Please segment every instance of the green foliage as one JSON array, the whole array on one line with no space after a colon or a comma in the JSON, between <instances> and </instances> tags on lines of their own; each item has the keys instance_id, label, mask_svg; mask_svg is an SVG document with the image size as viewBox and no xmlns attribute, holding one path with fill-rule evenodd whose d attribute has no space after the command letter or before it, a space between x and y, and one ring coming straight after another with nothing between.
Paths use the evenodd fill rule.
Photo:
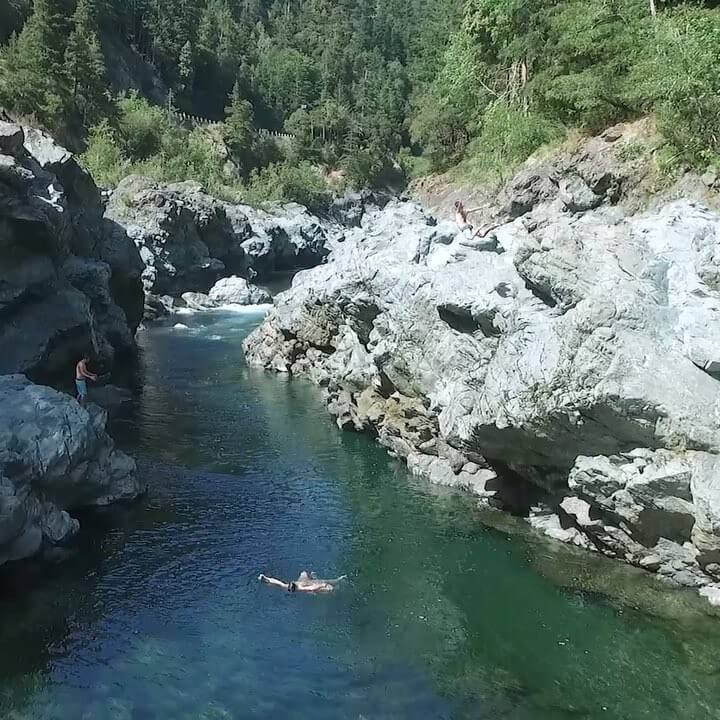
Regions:
<instances>
[{"instance_id":1,"label":"green foliage","mask_svg":"<svg viewBox=\"0 0 720 720\"><path fill-rule=\"evenodd\" d=\"M152 158L152 170L143 172L169 182L178 182L191 180L199 182L209 191L219 195L227 195L225 188L232 183L224 175L225 157L221 146L202 130L197 129L188 133L182 140L181 144L170 154L166 148L159 158Z\"/></svg>"},{"instance_id":2,"label":"green foliage","mask_svg":"<svg viewBox=\"0 0 720 720\"><path fill-rule=\"evenodd\" d=\"M64 42L64 25L61 6L58 0L35 0L33 12L20 33L12 39L0 52L0 103L23 115L34 115L39 122L52 129L61 127L67 112L68 100L68 84L63 62Z\"/></svg>"},{"instance_id":3,"label":"green foliage","mask_svg":"<svg viewBox=\"0 0 720 720\"><path fill-rule=\"evenodd\" d=\"M658 187L667 186L679 177L686 168L682 160L683 152L678 150L671 144L666 144L659 149L655 155L655 160L658 176Z\"/></svg>"},{"instance_id":4,"label":"green foliage","mask_svg":"<svg viewBox=\"0 0 720 720\"><path fill-rule=\"evenodd\" d=\"M186 130L171 125L163 112L136 95L119 99L116 128L105 119L90 130L87 148L81 159L101 185L113 186L130 173L145 175L164 182L197 181L216 196L235 201L242 199L257 205L274 201L297 201L319 210L327 204L329 196L328 184L318 168L306 162L291 164L279 162L274 143L253 136L252 156L264 166L252 172L247 182L228 168L228 156L224 139L230 131L226 126L222 132L202 129Z\"/></svg>"},{"instance_id":5,"label":"green foliage","mask_svg":"<svg viewBox=\"0 0 720 720\"><path fill-rule=\"evenodd\" d=\"M559 141L564 133L561 126L535 113L526 113L505 103L499 102L488 107L482 116L480 133L468 149L467 159L462 168L467 175L478 180L491 179L504 179L536 150L543 145Z\"/></svg>"},{"instance_id":6,"label":"green foliage","mask_svg":"<svg viewBox=\"0 0 720 720\"><path fill-rule=\"evenodd\" d=\"M74 102L81 115L83 125L87 126L100 118L103 113L107 113L108 101L106 93L105 63L98 35L98 20L95 0L79 0L72 20L73 28L68 41L64 56L65 68Z\"/></svg>"},{"instance_id":7,"label":"green foliage","mask_svg":"<svg viewBox=\"0 0 720 720\"><path fill-rule=\"evenodd\" d=\"M623 161L629 162L647 156L649 152L649 149L645 143L638 141L629 141L623 145L618 154Z\"/></svg>"},{"instance_id":8,"label":"green foliage","mask_svg":"<svg viewBox=\"0 0 720 720\"><path fill-rule=\"evenodd\" d=\"M464 168L477 175L507 171L539 144L556 139L559 125L592 131L654 111L664 134L687 160L700 164L720 151L720 11L711 3L657 3L658 17L652 17L648 0L607 0L591 3L584 0L465 0L463 22L444 54L435 78L414 96L410 129L413 142L422 147L435 169L443 169L465 157Z\"/></svg>"},{"instance_id":9,"label":"green foliage","mask_svg":"<svg viewBox=\"0 0 720 720\"><path fill-rule=\"evenodd\" d=\"M302 162L297 165L275 163L254 172L247 187L241 191L241 196L244 201L254 205L260 205L270 202L299 202L314 211L319 212L326 208L331 197L327 182L316 167L306 162Z\"/></svg>"},{"instance_id":10,"label":"green foliage","mask_svg":"<svg viewBox=\"0 0 720 720\"><path fill-rule=\"evenodd\" d=\"M593 130L599 129L633 114L635 110L628 101L630 73L648 46L647 32L651 22L646 0L615 0L608 2L589 4L580 0L563 3L546 17L547 51L555 62L549 63L546 58L538 58L535 63L536 73L530 88L533 101L547 113L565 122Z\"/></svg>"},{"instance_id":11,"label":"green foliage","mask_svg":"<svg viewBox=\"0 0 720 720\"><path fill-rule=\"evenodd\" d=\"M658 18L654 38L655 51L647 55L645 60L637 69L635 75L635 91L640 103L656 109L660 130L688 161L701 164L710 160L720 153L720 11L683 6Z\"/></svg>"},{"instance_id":12,"label":"green foliage","mask_svg":"<svg viewBox=\"0 0 720 720\"><path fill-rule=\"evenodd\" d=\"M503 175L540 145L558 139L564 126L586 132L651 112L682 161L700 164L720 154L720 10L716 1L658 2L656 17L645 0L259 0L34 0L34 11L19 34L0 48L0 102L21 114L33 114L51 129L78 131L96 125L89 142L100 167L119 148L123 161L163 176L184 177L193 172L222 189L253 177L253 187L277 186L284 197L299 176L314 184L309 166L342 167L351 184L383 183L397 158L408 174L446 169L458 163L474 177ZM224 123L223 137L239 176L233 178L222 147L205 133L195 136L171 123L164 109L151 107L137 96L125 97L113 108L105 96L103 56L98 38L110 31L127 40L155 66L181 111ZM275 143L258 132L261 128L292 133L292 144ZM17 25L23 15L1 9L0 16Z\"/></svg>"},{"instance_id":13,"label":"green foliage","mask_svg":"<svg viewBox=\"0 0 720 720\"><path fill-rule=\"evenodd\" d=\"M348 185L354 189L360 188L367 184L376 185L387 169L387 163L384 154L378 152L374 152L370 149L360 148L349 154L342 160L342 166L345 173Z\"/></svg>"},{"instance_id":14,"label":"green foliage","mask_svg":"<svg viewBox=\"0 0 720 720\"><path fill-rule=\"evenodd\" d=\"M284 129L286 133L293 135L293 151L297 159L305 159L313 157L317 157L317 150L315 140L315 120L312 114L302 107L293 113L285 122Z\"/></svg>"},{"instance_id":15,"label":"green foliage","mask_svg":"<svg viewBox=\"0 0 720 720\"><path fill-rule=\"evenodd\" d=\"M81 157L81 161L101 186L110 187L117 185L122 178L128 174L131 164L124 154L115 132L107 120L102 120L98 125L92 128L89 134L87 149Z\"/></svg>"},{"instance_id":16,"label":"green foliage","mask_svg":"<svg viewBox=\"0 0 720 720\"><path fill-rule=\"evenodd\" d=\"M312 59L298 49L285 47L278 47L267 41L260 45L257 65L255 69L255 79L263 99L275 110L278 116L283 118L305 103L312 102L317 98L317 77Z\"/></svg>"},{"instance_id":17,"label":"green foliage","mask_svg":"<svg viewBox=\"0 0 720 720\"><path fill-rule=\"evenodd\" d=\"M119 135L124 152L127 157L134 161L144 160L161 152L164 143L171 142L175 130L167 117L166 112L161 108L151 105L136 93L120 98L117 104L119 117L118 122Z\"/></svg>"},{"instance_id":18,"label":"green foliage","mask_svg":"<svg viewBox=\"0 0 720 720\"><path fill-rule=\"evenodd\" d=\"M421 156L413 155L409 148L402 148L398 156L398 161L405 175L408 180L414 180L428 175L432 172L433 168L431 160L425 156Z\"/></svg>"},{"instance_id":19,"label":"green foliage","mask_svg":"<svg viewBox=\"0 0 720 720\"><path fill-rule=\"evenodd\" d=\"M243 172L249 171L252 166L255 146L257 135L254 125L254 116L252 104L241 96L240 84L236 84L232 94L230 105L225 110L226 116L223 133L225 142L233 157Z\"/></svg>"},{"instance_id":20,"label":"green foliage","mask_svg":"<svg viewBox=\"0 0 720 720\"><path fill-rule=\"evenodd\" d=\"M189 39L182 47L178 63L178 72L181 85L181 89L184 93L188 88L192 88L195 72L195 67L194 52L192 44Z\"/></svg>"}]
</instances>

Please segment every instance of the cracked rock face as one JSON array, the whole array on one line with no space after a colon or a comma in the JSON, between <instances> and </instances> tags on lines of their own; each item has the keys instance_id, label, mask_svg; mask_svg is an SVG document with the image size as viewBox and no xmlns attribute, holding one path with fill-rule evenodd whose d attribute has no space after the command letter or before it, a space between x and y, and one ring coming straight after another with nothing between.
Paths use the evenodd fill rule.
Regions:
<instances>
[{"instance_id":1,"label":"cracked rock face","mask_svg":"<svg viewBox=\"0 0 720 720\"><path fill-rule=\"evenodd\" d=\"M95 405L84 409L70 398L49 388L32 384L22 375L0 375L0 564L34 556L53 546L66 542L78 531L79 523L69 514L79 506L99 506L135 498L143 491L135 474L135 461L115 448L105 430L106 414Z\"/></svg>"},{"instance_id":2,"label":"cracked rock face","mask_svg":"<svg viewBox=\"0 0 720 720\"><path fill-rule=\"evenodd\" d=\"M0 373L25 373L36 379L48 381L69 375L82 352L91 351L100 362L111 362L116 355L134 351L134 334L142 315L143 297L140 279L143 265L136 247L120 227L105 219L99 191L89 174L81 168L72 155L41 131L23 128L0 121L0 316Z\"/></svg>"},{"instance_id":3,"label":"cracked rock face","mask_svg":"<svg viewBox=\"0 0 720 720\"><path fill-rule=\"evenodd\" d=\"M573 209L555 193L538 202L535 184L517 181L523 193L534 191L533 201L517 197L517 218L496 229L492 242L475 245L456 233L454 226L431 219L415 204L394 201L382 210L365 212L359 228L349 230L324 266L297 275L292 290L280 296L265 323L245 344L249 362L277 371L308 375L327 389L330 408L342 426L372 431L413 469L441 482L471 488L490 503L533 514L550 535L657 570L679 583L696 586L713 583L718 521L714 470L720 447L720 294L716 286L720 240L720 216L689 201L674 202L651 213L630 217L589 197L588 192L615 198L612 177L599 171L561 189L575 198Z\"/></svg>"},{"instance_id":4,"label":"cracked rock face","mask_svg":"<svg viewBox=\"0 0 720 720\"><path fill-rule=\"evenodd\" d=\"M122 227L136 244L144 265L142 281L148 299L146 311L149 316L158 315L167 304L162 297L179 297L184 293L207 293L218 280L234 274L247 279L268 278L272 273L312 267L322 262L328 253L326 232L320 221L301 206L290 204L280 207L272 214L245 206L224 203L204 193L201 186L195 183L161 184L140 176L131 176L124 179L112 194L106 212L106 218Z\"/></svg>"}]
</instances>

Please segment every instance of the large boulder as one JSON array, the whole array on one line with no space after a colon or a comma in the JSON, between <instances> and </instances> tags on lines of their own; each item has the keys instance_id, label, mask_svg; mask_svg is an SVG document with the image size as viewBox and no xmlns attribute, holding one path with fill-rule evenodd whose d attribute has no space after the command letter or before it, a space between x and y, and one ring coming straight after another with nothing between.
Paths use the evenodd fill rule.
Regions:
<instances>
[{"instance_id":1,"label":"large boulder","mask_svg":"<svg viewBox=\"0 0 720 720\"><path fill-rule=\"evenodd\" d=\"M82 352L90 351L102 362L110 363L116 355L134 351L134 332L140 321L143 295L140 277L143 267L138 251L122 229L104 220L100 194L91 177L67 150L58 146L46 133L0 122L0 323L0 373L26 373L37 379L52 380L72 372L72 364Z\"/></svg>"},{"instance_id":2,"label":"large boulder","mask_svg":"<svg viewBox=\"0 0 720 720\"><path fill-rule=\"evenodd\" d=\"M565 184L563 192L576 198L572 214L554 195L521 180L534 197L525 203L532 211L494 231L497 246L470 247L447 226L436 222L412 203L392 202L384 209L364 213L359 229L349 229L324 266L297 275L291 290L279 296L264 325L245 343L249 361L274 370L309 376L325 387L330 407L343 427L372 430L393 452L430 476L456 479L490 466L496 473L481 473L482 482L461 481L492 503L529 513L536 506L538 523L556 536L657 570L677 582L698 586L712 578L720 516L712 470L720 453L720 294L715 286L720 243L720 215L688 201L675 202L648 213L627 218L613 206L618 176L610 167L596 173L579 158L576 173L583 183ZM645 448L651 459L627 455L637 448ZM661 561L646 560L651 548ZM590 193L604 197L600 208Z\"/></svg>"},{"instance_id":3,"label":"large boulder","mask_svg":"<svg viewBox=\"0 0 720 720\"><path fill-rule=\"evenodd\" d=\"M185 291L206 292L220 276L226 274L227 266L220 256L232 263L231 257L236 256L241 262L242 250L235 238L222 204L202 192L200 187L192 184L162 185L140 176L129 176L123 180L112 194L107 207L105 218L123 227L138 248L144 264L142 278L145 291L156 295L179 295Z\"/></svg>"},{"instance_id":4,"label":"large boulder","mask_svg":"<svg viewBox=\"0 0 720 720\"><path fill-rule=\"evenodd\" d=\"M180 299L173 302L178 306L198 311L204 311L216 309L231 305L242 306L268 304L272 304L272 298L268 292L249 283L244 279L233 276L219 281L210 289L209 293L189 292L183 293Z\"/></svg>"},{"instance_id":5,"label":"large boulder","mask_svg":"<svg viewBox=\"0 0 720 720\"><path fill-rule=\"evenodd\" d=\"M303 206L292 203L275 207L273 211L269 212L245 206L227 206L227 212L236 227L243 217L249 224L250 236L245 239L242 245L246 255L249 276L264 278L275 272L285 272L314 267L323 262L329 252L327 246L328 237L326 229L321 221Z\"/></svg>"},{"instance_id":6,"label":"large boulder","mask_svg":"<svg viewBox=\"0 0 720 720\"><path fill-rule=\"evenodd\" d=\"M95 406L84 408L69 397L46 387L35 385L19 374L0 376L0 564L37 555L47 548L67 541L76 533L79 525L69 512L81 506L98 506L136 498L142 491L133 460L113 447L113 442L105 431L106 413Z\"/></svg>"},{"instance_id":7,"label":"large boulder","mask_svg":"<svg viewBox=\"0 0 720 720\"><path fill-rule=\"evenodd\" d=\"M211 300L219 305L253 305L268 304L272 302L272 299L268 292L249 283L245 279L234 276L218 281L211 289L208 295Z\"/></svg>"},{"instance_id":8,"label":"large boulder","mask_svg":"<svg viewBox=\"0 0 720 720\"><path fill-rule=\"evenodd\" d=\"M275 273L311 267L321 263L328 254L326 232L319 220L301 206L292 204L281 206L271 213L246 206L225 203L208 196L197 183L162 184L139 176L131 176L124 179L112 194L105 215L107 219L121 226L137 245L145 267L142 276L147 296L179 296L186 292L206 293L220 279L232 274L244 278L266 278Z\"/></svg>"}]
</instances>

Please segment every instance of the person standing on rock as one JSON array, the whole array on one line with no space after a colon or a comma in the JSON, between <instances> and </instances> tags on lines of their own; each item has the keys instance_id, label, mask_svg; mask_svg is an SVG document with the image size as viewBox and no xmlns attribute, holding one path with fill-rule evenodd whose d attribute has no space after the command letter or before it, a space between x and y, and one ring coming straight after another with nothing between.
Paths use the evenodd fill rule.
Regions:
<instances>
[{"instance_id":1,"label":"person standing on rock","mask_svg":"<svg viewBox=\"0 0 720 720\"><path fill-rule=\"evenodd\" d=\"M87 395L87 380L97 381L97 376L89 371L88 364L90 360L86 353L78 363L77 362L75 373L75 383L77 391L77 399L80 404L84 405Z\"/></svg>"}]
</instances>

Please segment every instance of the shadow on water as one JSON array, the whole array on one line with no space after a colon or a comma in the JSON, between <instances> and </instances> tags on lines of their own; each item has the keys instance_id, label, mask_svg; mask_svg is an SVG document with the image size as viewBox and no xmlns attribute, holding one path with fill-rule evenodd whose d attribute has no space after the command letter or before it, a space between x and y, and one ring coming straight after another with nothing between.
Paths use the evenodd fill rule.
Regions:
<instances>
[{"instance_id":1,"label":"shadow on water","mask_svg":"<svg viewBox=\"0 0 720 720\"><path fill-rule=\"evenodd\" d=\"M250 370L242 360L240 341L259 320L257 314L184 315L185 330L166 323L142 334L145 385L112 416L113 431L120 445L135 454L152 493L135 507L83 514L82 531L71 557L59 567L13 574L0 591L0 718L162 719L239 718L485 718L720 718L720 679L716 654L720 631L687 594L666 592L655 580L613 563L528 539L527 528L501 515L484 516L469 497L430 486L412 477L367 437L338 433L312 386ZM305 568L332 576L346 573L351 577L339 593L325 597L294 596L258 585L259 571L287 578Z\"/></svg>"}]
</instances>

